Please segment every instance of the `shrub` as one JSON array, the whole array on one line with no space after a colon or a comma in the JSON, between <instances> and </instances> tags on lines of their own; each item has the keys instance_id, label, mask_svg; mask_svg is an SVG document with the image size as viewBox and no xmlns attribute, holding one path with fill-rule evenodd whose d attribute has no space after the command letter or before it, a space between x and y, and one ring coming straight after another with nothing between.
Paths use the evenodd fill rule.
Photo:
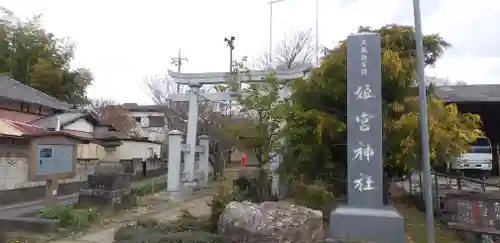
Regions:
<instances>
[{"instance_id":1,"label":"shrub","mask_svg":"<svg viewBox=\"0 0 500 243\"><path fill-rule=\"evenodd\" d=\"M210 224L209 228L210 232L217 232L217 226L220 216L224 211L227 204L232 201L236 200L238 192L237 187L229 184L227 185L223 185L219 187L216 193L213 197L212 201L209 206L211 207Z\"/></svg>"},{"instance_id":2,"label":"shrub","mask_svg":"<svg viewBox=\"0 0 500 243\"><path fill-rule=\"evenodd\" d=\"M59 221L62 227L73 228L79 228L86 227L92 222L98 219L99 213L97 210L91 208L81 209L75 208L72 206L65 206L63 207L57 207L43 208L37 215L37 217L48 219L60 220Z\"/></svg>"},{"instance_id":3,"label":"shrub","mask_svg":"<svg viewBox=\"0 0 500 243\"><path fill-rule=\"evenodd\" d=\"M258 180L254 178L240 177L233 182L233 186L235 187L237 200L239 201L248 200L254 202L262 201L261 200L261 196L258 183Z\"/></svg>"},{"instance_id":4,"label":"shrub","mask_svg":"<svg viewBox=\"0 0 500 243\"><path fill-rule=\"evenodd\" d=\"M141 243L145 242L152 243L227 243L224 239L216 235L204 231L199 228L199 225L192 223L199 220L186 212L178 221L165 224L161 223L151 218L139 220L136 224L122 227L115 233L114 242L119 243Z\"/></svg>"},{"instance_id":5,"label":"shrub","mask_svg":"<svg viewBox=\"0 0 500 243\"><path fill-rule=\"evenodd\" d=\"M278 199L271 195L271 181L269 178L269 173L264 169L259 168L252 171L250 171L255 174L249 174L250 172L248 172L245 174L241 174L237 179L233 181L233 184L236 188L238 192L237 199L239 201L248 200L253 202L274 201Z\"/></svg>"},{"instance_id":6,"label":"shrub","mask_svg":"<svg viewBox=\"0 0 500 243\"><path fill-rule=\"evenodd\" d=\"M336 201L333 192L331 192L325 184L321 182L316 182L313 184L306 184L298 182L292 187L291 194L292 198L297 204L308 207L312 209L321 210L323 213L323 219L328 220L331 211L335 205Z\"/></svg>"}]
</instances>

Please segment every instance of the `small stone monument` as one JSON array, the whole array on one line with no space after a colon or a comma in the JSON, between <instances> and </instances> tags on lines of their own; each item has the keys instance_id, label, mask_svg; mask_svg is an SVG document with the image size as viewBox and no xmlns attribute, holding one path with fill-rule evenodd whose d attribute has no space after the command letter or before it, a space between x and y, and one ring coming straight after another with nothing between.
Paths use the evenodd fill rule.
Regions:
<instances>
[{"instance_id":1,"label":"small stone monument","mask_svg":"<svg viewBox=\"0 0 500 243\"><path fill-rule=\"evenodd\" d=\"M81 189L79 196L79 203L88 204L108 205L115 209L121 209L135 203L135 196L130 194L131 192L130 184L132 175L124 173L124 167L119 162L119 157L117 154L117 148L122 145L121 137L115 135L111 135L106 137L99 139L100 145L103 146L106 153L104 157L95 168L94 174L88 176L88 180L87 187Z\"/></svg>"},{"instance_id":2,"label":"small stone monument","mask_svg":"<svg viewBox=\"0 0 500 243\"><path fill-rule=\"evenodd\" d=\"M381 58L381 42L379 33L361 33L347 37L347 105L348 115L347 119L348 137L347 155L348 173L348 205L336 208L331 214L331 233L334 238L360 240L372 242L389 243L405 243L404 230L404 220L397 211L383 203L382 125Z\"/></svg>"}]
</instances>

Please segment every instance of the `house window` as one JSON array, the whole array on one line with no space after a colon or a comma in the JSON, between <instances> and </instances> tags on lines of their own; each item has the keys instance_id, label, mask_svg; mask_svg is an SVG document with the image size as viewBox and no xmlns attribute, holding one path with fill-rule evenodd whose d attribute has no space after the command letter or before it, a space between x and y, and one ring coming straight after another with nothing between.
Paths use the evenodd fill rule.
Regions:
<instances>
[{"instance_id":1,"label":"house window","mask_svg":"<svg viewBox=\"0 0 500 243\"><path fill-rule=\"evenodd\" d=\"M141 122L141 117L134 117L135 121L139 123Z\"/></svg>"},{"instance_id":2,"label":"house window","mask_svg":"<svg viewBox=\"0 0 500 243\"><path fill-rule=\"evenodd\" d=\"M153 158L154 152L153 148L148 148L148 158Z\"/></svg>"},{"instance_id":3,"label":"house window","mask_svg":"<svg viewBox=\"0 0 500 243\"><path fill-rule=\"evenodd\" d=\"M39 105L38 109L38 113L42 113L43 110L41 105L40 107Z\"/></svg>"},{"instance_id":4,"label":"house window","mask_svg":"<svg viewBox=\"0 0 500 243\"><path fill-rule=\"evenodd\" d=\"M42 148L44 149L40 149L40 156L41 160L43 158L52 158L52 148Z\"/></svg>"},{"instance_id":5,"label":"house window","mask_svg":"<svg viewBox=\"0 0 500 243\"><path fill-rule=\"evenodd\" d=\"M21 110L25 112L29 112L30 108L29 104L25 103L21 103Z\"/></svg>"}]
</instances>

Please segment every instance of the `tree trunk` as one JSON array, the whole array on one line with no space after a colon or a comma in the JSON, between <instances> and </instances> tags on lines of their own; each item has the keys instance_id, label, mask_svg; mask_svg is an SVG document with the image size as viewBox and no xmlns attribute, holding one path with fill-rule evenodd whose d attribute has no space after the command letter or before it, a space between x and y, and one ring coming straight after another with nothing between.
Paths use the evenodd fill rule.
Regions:
<instances>
[{"instance_id":1,"label":"tree trunk","mask_svg":"<svg viewBox=\"0 0 500 243\"><path fill-rule=\"evenodd\" d=\"M271 195L270 194L269 181L268 172L263 168L261 167L259 168L258 179L259 199L257 199L261 202L264 201L269 200Z\"/></svg>"}]
</instances>

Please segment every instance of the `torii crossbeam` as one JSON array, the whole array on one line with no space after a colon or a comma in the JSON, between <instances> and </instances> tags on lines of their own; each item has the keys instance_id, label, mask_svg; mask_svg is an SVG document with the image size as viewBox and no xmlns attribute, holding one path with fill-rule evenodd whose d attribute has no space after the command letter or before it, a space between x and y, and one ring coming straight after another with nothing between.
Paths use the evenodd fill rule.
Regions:
<instances>
[{"instance_id":1,"label":"torii crossbeam","mask_svg":"<svg viewBox=\"0 0 500 243\"><path fill-rule=\"evenodd\" d=\"M230 79L234 80L239 83L265 82L270 72L262 70L250 70L238 73L232 72L217 72L195 73L182 73L168 70L168 75L177 83L187 85L191 88L187 94L173 96L168 99L175 101L189 101L188 121L188 125L186 141L187 147L190 148L185 157L186 159L184 168L187 173L189 183L194 180L194 173L196 138L199 107L198 108L199 94L198 93L202 85L228 84ZM273 71L278 82L285 83L305 76L312 67L311 65L303 65L291 69L279 70ZM228 101L236 99L233 92L217 92L213 93L206 93L201 96L211 101Z\"/></svg>"}]
</instances>

